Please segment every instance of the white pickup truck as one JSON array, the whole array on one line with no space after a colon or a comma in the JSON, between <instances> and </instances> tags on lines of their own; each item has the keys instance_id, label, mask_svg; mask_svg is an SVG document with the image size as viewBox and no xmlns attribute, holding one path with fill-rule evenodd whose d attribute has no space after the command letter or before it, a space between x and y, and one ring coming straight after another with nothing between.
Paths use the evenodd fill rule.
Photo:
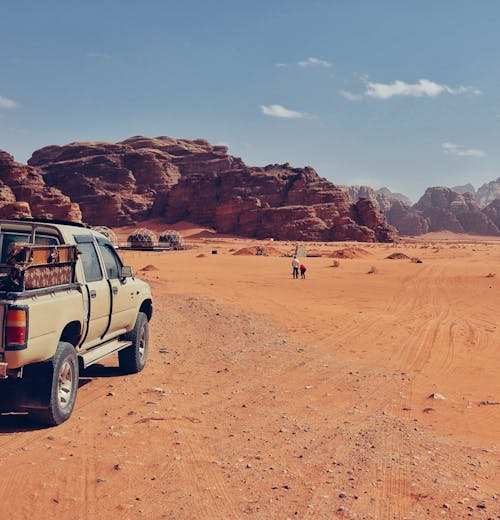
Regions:
<instances>
[{"instance_id":1,"label":"white pickup truck","mask_svg":"<svg viewBox=\"0 0 500 520\"><path fill-rule=\"evenodd\" d=\"M16 220L0 220L0 376L0 411L26 411L40 422L50 425L58 425L69 418L74 408L79 380L79 371L118 351L119 366L127 373L137 373L143 369L147 360L149 334L148 323L152 316L152 297L148 284L134 277L131 267L124 266L114 247L105 236L82 225L43 220L20 219Z\"/></svg>"}]
</instances>

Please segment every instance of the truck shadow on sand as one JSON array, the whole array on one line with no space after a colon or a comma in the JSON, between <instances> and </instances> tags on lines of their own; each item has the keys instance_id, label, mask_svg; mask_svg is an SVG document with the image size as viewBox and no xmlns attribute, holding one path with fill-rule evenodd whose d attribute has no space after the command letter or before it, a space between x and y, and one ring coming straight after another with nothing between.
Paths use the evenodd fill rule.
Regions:
<instances>
[{"instance_id":1,"label":"truck shadow on sand","mask_svg":"<svg viewBox=\"0 0 500 520\"><path fill-rule=\"evenodd\" d=\"M0 436L21 432L27 432L41 430L51 430L53 427L38 423L25 412L0 412ZM95 379L116 377L125 375L119 367L113 367L95 364L80 372L79 382L78 387L79 389L90 383Z\"/></svg>"}]
</instances>

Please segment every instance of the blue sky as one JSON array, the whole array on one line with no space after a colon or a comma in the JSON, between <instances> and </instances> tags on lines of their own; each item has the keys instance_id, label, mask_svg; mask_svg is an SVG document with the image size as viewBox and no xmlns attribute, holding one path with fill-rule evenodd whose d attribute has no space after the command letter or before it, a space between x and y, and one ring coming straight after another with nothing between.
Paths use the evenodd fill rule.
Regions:
<instances>
[{"instance_id":1,"label":"blue sky","mask_svg":"<svg viewBox=\"0 0 500 520\"><path fill-rule=\"evenodd\" d=\"M378 0L274 0L245 2L236 0L190 1L150 0L23 1L0 2L0 147L25 163L34 150L50 144L64 144L74 141L118 141L134 135L205 138L214 144L227 143L230 152L252 166L288 162L294 166L313 166L320 175L340 184L367 184L376 188L386 186L418 200L427 186L473 183L476 187L500 176L499 126L500 122L500 2L493 0Z\"/></svg>"}]
</instances>

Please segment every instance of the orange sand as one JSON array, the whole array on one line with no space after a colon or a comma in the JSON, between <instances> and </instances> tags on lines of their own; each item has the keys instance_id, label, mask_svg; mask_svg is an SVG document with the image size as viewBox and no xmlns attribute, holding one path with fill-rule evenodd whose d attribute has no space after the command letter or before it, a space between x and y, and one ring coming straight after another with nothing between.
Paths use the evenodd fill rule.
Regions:
<instances>
[{"instance_id":1,"label":"orange sand","mask_svg":"<svg viewBox=\"0 0 500 520\"><path fill-rule=\"evenodd\" d=\"M112 518L179 519L344 519L495 518L500 510L500 474L498 470L500 427L500 337L500 241L435 235L398 244L362 244L370 257L342 260L335 270L328 255L337 249L360 244L308 244L325 256L302 259L308 268L306 280L292 280L290 257L233 255L244 247L272 246L288 254L295 244L226 237L183 223L178 229L191 249L175 252L123 252L124 260L151 283L156 301L151 326L150 359L145 371L135 376L121 376L115 358L88 370L83 377L73 418L54 429L35 429L24 416L0 416L0 446L2 517L12 519L108 519ZM423 263L384 260L393 251L422 259ZM445 399L430 398L431 394L441 394ZM116 230L121 237L131 230ZM158 231L171 227L158 224Z\"/></svg>"}]
</instances>

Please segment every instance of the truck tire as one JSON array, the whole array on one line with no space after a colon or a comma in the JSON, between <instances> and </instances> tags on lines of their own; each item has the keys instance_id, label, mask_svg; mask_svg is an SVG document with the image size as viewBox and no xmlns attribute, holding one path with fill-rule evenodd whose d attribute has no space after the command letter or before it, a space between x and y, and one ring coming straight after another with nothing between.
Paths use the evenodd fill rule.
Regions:
<instances>
[{"instance_id":1,"label":"truck tire","mask_svg":"<svg viewBox=\"0 0 500 520\"><path fill-rule=\"evenodd\" d=\"M128 333L121 336L123 340L131 341L132 345L118 352L119 358L119 367L125 372L130 374L142 371L146 363L148 353L149 335L148 319L144 313L139 312L135 323L134 329Z\"/></svg>"},{"instance_id":2,"label":"truck tire","mask_svg":"<svg viewBox=\"0 0 500 520\"><path fill-rule=\"evenodd\" d=\"M74 347L70 343L64 342L59 342L56 352L50 362L51 366L50 375L47 381L50 386L50 390L48 408L36 409L29 410L30 415L38 422L51 426L59 425L68 419L71 415L75 404L79 380L79 367L76 353Z\"/></svg>"}]
</instances>

